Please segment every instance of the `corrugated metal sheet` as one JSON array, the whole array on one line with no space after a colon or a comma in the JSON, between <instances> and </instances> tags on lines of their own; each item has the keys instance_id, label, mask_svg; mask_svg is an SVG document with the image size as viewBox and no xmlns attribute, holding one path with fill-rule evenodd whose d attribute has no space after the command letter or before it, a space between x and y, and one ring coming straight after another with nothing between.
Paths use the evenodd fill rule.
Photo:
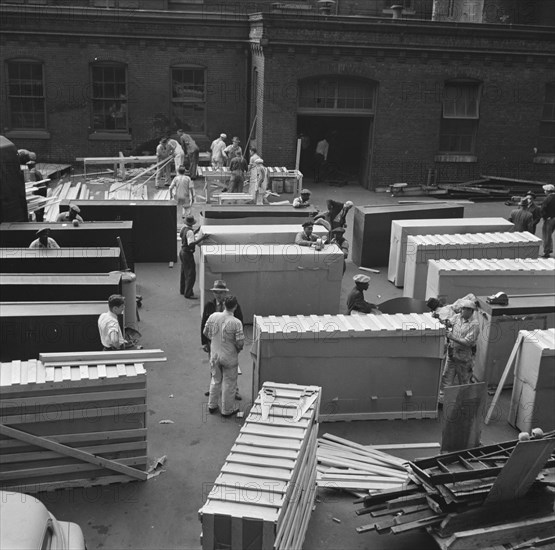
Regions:
<instances>
[{"instance_id":1,"label":"corrugated metal sheet","mask_svg":"<svg viewBox=\"0 0 555 550\"><path fill-rule=\"evenodd\" d=\"M446 246L455 246L477 244L507 244L511 245L523 243L541 243L540 238L528 232L499 232L497 233L474 233L454 234L432 235L412 235L408 236L408 242L418 246L435 246L439 245Z\"/></svg>"},{"instance_id":2,"label":"corrugated metal sheet","mask_svg":"<svg viewBox=\"0 0 555 550\"><path fill-rule=\"evenodd\" d=\"M118 378L131 377L147 374L142 363L108 365L87 365L56 367L45 366L40 360L18 361L0 363L0 387L33 384L43 384L47 382L74 382L86 380L95 380L105 378Z\"/></svg>"},{"instance_id":3,"label":"corrugated metal sheet","mask_svg":"<svg viewBox=\"0 0 555 550\"><path fill-rule=\"evenodd\" d=\"M255 324L260 332L260 337L266 339L278 334L291 337L306 338L314 338L314 335L326 335L330 338L336 338L358 336L371 336L378 333L382 336L389 334L396 336L402 331L408 336L420 336L423 331L441 333L444 329L442 325L428 313L420 314L349 315L275 316L255 316Z\"/></svg>"},{"instance_id":4,"label":"corrugated metal sheet","mask_svg":"<svg viewBox=\"0 0 555 550\"><path fill-rule=\"evenodd\" d=\"M444 259L440 260L429 260L429 266L433 266L439 271L495 271L499 272L512 271L555 271L555 258L540 258L536 259L532 258L526 258L524 259L471 259L449 260Z\"/></svg>"}]
</instances>

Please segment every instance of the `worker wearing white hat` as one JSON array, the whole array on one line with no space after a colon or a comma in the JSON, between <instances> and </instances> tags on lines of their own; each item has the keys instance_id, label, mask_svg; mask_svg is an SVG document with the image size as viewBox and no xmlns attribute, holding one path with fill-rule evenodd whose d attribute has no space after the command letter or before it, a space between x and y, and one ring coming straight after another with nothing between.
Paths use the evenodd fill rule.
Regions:
<instances>
[{"instance_id":1,"label":"worker wearing white hat","mask_svg":"<svg viewBox=\"0 0 555 550\"><path fill-rule=\"evenodd\" d=\"M543 222L542 230L543 250L543 257L546 258L550 256L553 251L553 233L555 229L555 186L551 184L547 184L542 187L546 196L541 206L540 211Z\"/></svg>"},{"instance_id":2,"label":"worker wearing white hat","mask_svg":"<svg viewBox=\"0 0 555 550\"><path fill-rule=\"evenodd\" d=\"M225 155L224 150L226 147L225 139L228 137L223 132L220 136L213 141L210 147L211 153L211 162L214 169L222 169L224 165L225 159Z\"/></svg>"},{"instance_id":3,"label":"worker wearing white hat","mask_svg":"<svg viewBox=\"0 0 555 550\"><path fill-rule=\"evenodd\" d=\"M353 276L355 286L350 292L347 299L347 304L348 314L353 315L358 315L372 313L380 313L376 305L368 302L364 298L364 291L369 289L370 277L360 274Z\"/></svg>"},{"instance_id":4,"label":"worker wearing white hat","mask_svg":"<svg viewBox=\"0 0 555 550\"><path fill-rule=\"evenodd\" d=\"M476 344L479 336L479 324L474 313L476 309L476 303L468 299L459 300L460 312L445 322L448 329L446 336L447 342L447 355L441 379L439 402L443 402L443 391L445 387L468 384L471 382Z\"/></svg>"}]
</instances>

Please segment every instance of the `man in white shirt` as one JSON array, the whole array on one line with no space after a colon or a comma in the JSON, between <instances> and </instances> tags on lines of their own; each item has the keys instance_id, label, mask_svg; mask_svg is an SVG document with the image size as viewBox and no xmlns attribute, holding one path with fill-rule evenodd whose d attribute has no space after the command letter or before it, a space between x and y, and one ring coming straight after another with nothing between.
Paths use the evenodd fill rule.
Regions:
<instances>
[{"instance_id":1,"label":"man in white shirt","mask_svg":"<svg viewBox=\"0 0 555 550\"><path fill-rule=\"evenodd\" d=\"M172 155L174 159L175 169L176 175L180 167L184 165L185 156L185 152L180 143L177 140L169 138L167 143L172 152Z\"/></svg>"},{"instance_id":2,"label":"man in white shirt","mask_svg":"<svg viewBox=\"0 0 555 550\"><path fill-rule=\"evenodd\" d=\"M169 159L173 157L173 148L168 145L168 138L165 137L161 139L156 151L157 163L159 164L165 161L164 165L157 168L155 180L155 187L158 189L162 187L161 182L166 186L170 185L171 170L170 161Z\"/></svg>"},{"instance_id":3,"label":"man in white shirt","mask_svg":"<svg viewBox=\"0 0 555 550\"><path fill-rule=\"evenodd\" d=\"M60 247L57 242L53 239L49 237L50 233L50 228L46 227L41 229L36 232L37 239L32 242L29 247L31 249L59 249Z\"/></svg>"},{"instance_id":4,"label":"man in white shirt","mask_svg":"<svg viewBox=\"0 0 555 550\"><path fill-rule=\"evenodd\" d=\"M226 156L224 151L226 147L225 139L227 138L226 134L222 133L218 138L213 141L210 147L211 151L211 161L213 168L217 170L223 168Z\"/></svg>"},{"instance_id":5,"label":"man in white shirt","mask_svg":"<svg viewBox=\"0 0 555 550\"><path fill-rule=\"evenodd\" d=\"M98 323L100 338L104 351L112 351L116 350L127 349L134 346L134 344L125 340L118 320L118 316L123 314L125 307L125 299L122 295L114 294L109 297L108 302L109 311L104 313L99 316Z\"/></svg>"}]
</instances>

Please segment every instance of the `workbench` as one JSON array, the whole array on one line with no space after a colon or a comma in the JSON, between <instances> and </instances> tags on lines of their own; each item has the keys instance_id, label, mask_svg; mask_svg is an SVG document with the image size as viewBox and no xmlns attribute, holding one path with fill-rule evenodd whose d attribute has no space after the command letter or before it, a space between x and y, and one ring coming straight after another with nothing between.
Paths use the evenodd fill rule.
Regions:
<instances>
[{"instance_id":1,"label":"workbench","mask_svg":"<svg viewBox=\"0 0 555 550\"><path fill-rule=\"evenodd\" d=\"M86 301L66 302L1 302L0 307L0 361L11 361L19 358L38 359L40 352L102 351L98 328L98 317L107 310L107 301Z\"/></svg>"},{"instance_id":2,"label":"workbench","mask_svg":"<svg viewBox=\"0 0 555 550\"><path fill-rule=\"evenodd\" d=\"M0 248L0 272L5 273L104 273L121 270L120 253L120 248L110 248L94 247L88 248L35 249L21 248Z\"/></svg>"},{"instance_id":3,"label":"workbench","mask_svg":"<svg viewBox=\"0 0 555 550\"><path fill-rule=\"evenodd\" d=\"M477 312L480 328L480 336L477 343L477 349L475 358L474 375L477 380L486 382L494 387L498 385L518 336L520 330L541 331L555 326L555 293L543 295L509 295L509 304L505 306L488 304L485 296L478 297L479 305ZM514 383L511 375L506 378L505 387L509 387Z\"/></svg>"},{"instance_id":4,"label":"workbench","mask_svg":"<svg viewBox=\"0 0 555 550\"><path fill-rule=\"evenodd\" d=\"M156 164L158 161L156 155L138 156L125 157L121 153L120 156L114 157L98 157L76 158L76 161L81 162L82 160L84 166L83 175L86 184L87 178L87 166L109 165L113 165L114 179L118 173L119 168L119 175L121 179L125 179L125 169L128 164Z\"/></svg>"},{"instance_id":5,"label":"workbench","mask_svg":"<svg viewBox=\"0 0 555 550\"><path fill-rule=\"evenodd\" d=\"M490 295L502 291L508 294L532 294L555 293L555 258L528 258L524 259L471 259L449 260L429 260L425 297L433 297L444 298L447 303L452 303L458 299L470 293L477 295Z\"/></svg>"},{"instance_id":6,"label":"workbench","mask_svg":"<svg viewBox=\"0 0 555 550\"><path fill-rule=\"evenodd\" d=\"M302 223L308 219L315 216L318 211L313 207L297 209L290 205L243 205L239 206L235 205L207 205L203 207L201 215L201 223L204 225L246 225L298 224L299 230L302 230Z\"/></svg>"},{"instance_id":7,"label":"workbench","mask_svg":"<svg viewBox=\"0 0 555 550\"><path fill-rule=\"evenodd\" d=\"M26 273L0 274L0 301L5 302L52 301L106 301L111 294L122 294L121 273L115 272L113 273L68 274L46 273L38 275Z\"/></svg>"},{"instance_id":8,"label":"workbench","mask_svg":"<svg viewBox=\"0 0 555 550\"><path fill-rule=\"evenodd\" d=\"M427 312L423 314L365 315L255 316L253 334L253 383L252 394L253 400L264 382L291 383L303 385L312 382L322 387L320 421L374 420L381 419L436 418L440 376L442 368L445 328Z\"/></svg>"},{"instance_id":9,"label":"workbench","mask_svg":"<svg viewBox=\"0 0 555 550\"><path fill-rule=\"evenodd\" d=\"M449 218L462 218L464 214L464 206L431 202L424 204L420 203L411 205L399 204L356 206L354 210L354 218L352 252L352 260L358 267L378 267L387 265L390 253L391 227L393 220Z\"/></svg>"},{"instance_id":10,"label":"workbench","mask_svg":"<svg viewBox=\"0 0 555 550\"><path fill-rule=\"evenodd\" d=\"M403 296L421 299L427 299L426 290L428 271L428 264L429 260L454 259L499 259L538 258L540 245L543 240L528 232L503 232L497 233L458 234L444 235L420 235L408 236L405 270L405 283Z\"/></svg>"},{"instance_id":11,"label":"workbench","mask_svg":"<svg viewBox=\"0 0 555 550\"><path fill-rule=\"evenodd\" d=\"M404 274L406 261L407 239L408 235L454 234L513 231L514 224L503 218L453 218L443 219L393 220L391 224L391 237L388 270L388 280L392 282L398 287L404 287Z\"/></svg>"},{"instance_id":12,"label":"workbench","mask_svg":"<svg viewBox=\"0 0 555 550\"><path fill-rule=\"evenodd\" d=\"M260 244L293 244L297 235L303 229L298 225L265 225L218 225L202 226L200 233L210 235L202 244L203 247L209 247L215 245ZM327 237L328 231L321 225L314 226L313 234L318 237Z\"/></svg>"},{"instance_id":13,"label":"workbench","mask_svg":"<svg viewBox=\"0 0 555 550\"><path fill-rule=\"evenodd\" d=\"M69 209L69 203L79 206L83 219L89 221L120 221L124 220L133 221L134 262L177 262L177 248L176 244L177 226L177 203L173 200L158 201L150 200L72 200L61 202L60 211L65 211Z\"/></svg>"},{"instance_id":14,"label":"workbench","mask_svg":"<svg viewBox=\"0 0 555 550\"><path fill-rule=\"evenodd\" d=\"M67 223L19 222L4 223L0 224L0 242L2 247L28 247L32 241L36 239L36 231L43 228L51 229L50 235L58 244L61 248L72 247L118 247L117 236L121 238L128 267L134 271L134 258L133 225L132 221L115 221L111 222L85 221L74 227L71 222Z\"/></svg>"},{"instance_id":15,"label":"workbench","mask_svg":"<svg viewBox=\"0 0 555 550\"><path fill-rule=\"evenodd\" d=\"M214 298L210 290L216 280L225 280L228 287L237 298L242 310L245 324L252 324L253 314L266 315L282 315L339 313L342 308L340 301L343 266L343 252L335 245L326 245L322 252L313 248L293 244L281 245L242 244L233 246L215 245L201 247L199 270L200 299L203 304Z\"/></svg>"}]
</instances>

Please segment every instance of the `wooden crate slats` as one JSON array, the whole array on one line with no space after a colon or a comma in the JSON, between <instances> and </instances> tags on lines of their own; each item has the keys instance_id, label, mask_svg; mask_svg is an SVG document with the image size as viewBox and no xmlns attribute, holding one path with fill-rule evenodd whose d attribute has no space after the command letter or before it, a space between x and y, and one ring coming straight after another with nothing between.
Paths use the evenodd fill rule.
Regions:
<instances>
[{"instance_id":1,"label":"wooden crate slats","mask_svg":"<svg viewBox=\"0 0 555 550\"><path fill-rule=\"evenodd\" d=\"M267 421L261 421L261 393L257 398L251 413L247 418L205 504L198 513L203 526L202 544L203 550L225 548L248 550L277 550L283 548L292 548L296 540L303 540L314 497L316 485L316 457L317 425L319 402L319 387L268 383L263 386L274 393L276 405L271 408ZM307 408L300 421L294 422L298 411L305 404ZM314 402L307 401L308 391L317 392ZM281 405L281 401L287 401L287 405Z\"/></svg>"}]
</instances>

